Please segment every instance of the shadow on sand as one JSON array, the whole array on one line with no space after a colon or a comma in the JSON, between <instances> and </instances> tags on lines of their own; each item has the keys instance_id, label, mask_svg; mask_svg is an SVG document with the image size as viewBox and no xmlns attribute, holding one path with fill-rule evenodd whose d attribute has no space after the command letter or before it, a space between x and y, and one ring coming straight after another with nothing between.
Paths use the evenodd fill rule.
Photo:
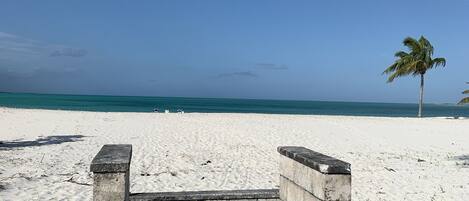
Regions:
<instances>
[{"instance_id":1,"label":"shadow on sand","mask_svg":"<svg viewBox=\"0 0 469 201\"><path fill-rule=\"evenodd\" d=\"M469 168L469 154L467 155L463 155L455 156L453 159L457 161L456 164L456 165L461 166L467 168Z\"/></svg>"},{"instance_id":2,"label":"shadow on sand","mask_svg":"<svg viewBox=\"0 0 469 201\"><path fill-rule=\"evenodd\" d=\"M87 137L83 135L53 135L55 136L51 136L41 137L35 140L31 141L20 141L16 140L10 141L0 141L0 150L5 150L18 148L31 147L59 144L67 142L69 142L84 141L80 138Z\"/></svg>"}]
</instances>

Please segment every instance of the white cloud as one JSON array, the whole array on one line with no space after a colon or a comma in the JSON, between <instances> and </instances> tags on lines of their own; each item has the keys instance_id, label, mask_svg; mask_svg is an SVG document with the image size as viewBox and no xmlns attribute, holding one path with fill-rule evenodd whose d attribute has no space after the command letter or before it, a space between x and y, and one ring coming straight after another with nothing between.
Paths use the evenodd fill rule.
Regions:
<instances>
[{"instance_id":1,"label":"white cloud","mask_svg":"<svg viewBox=\"0 0 469 201\"><path fill-rule=\"evenodd\" d=\"M17 36L3 32L0 32L0 38L14 38Z\"/></svg>"},{"instance_id":2,"label":"white cloud","mask_svg":"<svg viewBox=\"0 0 469 201\"><path fill-rule=\"evenodd\" d=\"M260 68L270 70L287 70L288 68L288 66L284 64L278 65L280 64L266 63L257 63L256 66L258 66Z\"/></svg>"},{"instance_id":3,"label":"white cloud","mask_svg":"<svg viewBox=\"0 0 469 201\"><path fill-rule=\"evenodd\" d=\"M63 48L65 49L56 50L49 55L55 57L62 56L78 57L82 57L86 55L87 53L87 51L83 49Z\"/></svg>"},{"instance_id":4,"label":"white cloud","mask_svg":"<svg viewBox=\"0 0 469 201\"><path fill-rule=\"evenodd\" d=\"M224 73L217 75L218 78L229 77L248 77L255 78L259 76L257 74L250 71L241 71L243 72L238 72Z\"/></svg>"},{"instance_id":5,"label":"white cloud","mask_svg":"<svg viewBox=\"0 0 469 201\"><path fill-rule=\"evenodd\" d=\"M74 48L63 45L53 44L36 40L26 38L12 34L3 32L0 32L0 69L3 69L3 72L20 73L32 73L41 69L52 69L56 71L61 71L66 66L73 65L74 61L69 60L61 57L82 57L86 55L86 50L82 49Z\"/></svg>"}]
</instances>

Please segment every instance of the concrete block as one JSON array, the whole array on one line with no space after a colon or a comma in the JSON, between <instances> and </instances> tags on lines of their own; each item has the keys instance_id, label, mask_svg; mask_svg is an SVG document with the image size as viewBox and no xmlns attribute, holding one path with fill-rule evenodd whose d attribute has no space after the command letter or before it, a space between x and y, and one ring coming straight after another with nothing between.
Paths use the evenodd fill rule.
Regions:
<instances>
[{"instance_id":1,"label":"concrete block","mask_svg":"<svg viewBox=\"0 0 469 201\"><path fill-rule=\"evenodd\" d=\"M287 180L290 182L282 181L286 184L293 183L305 191L312 195L315 199L331 201L351 201L351 173L350 164L347 163L334 158L317 153L302 147L279 147L280 157L280 170L281 180ZM301 194L304 198L301 197L297 189L292 190L290 186L282 186L282 182L280 185L280 198L285 201L285 199L292 201L296 199L307 199L308 194ZM294 195L287 194L292 191L296 192Z\"/></svg>"},{"instance_id":2,"label":"concrete block","mask_svg":"<svg viewBox=\"0 0 469 201\"><path fill-rule=\"evenodd\" d=\"M283 201L323 201L323 200L316 197L312 194L288 179L282 176L280 176L280 199Z\"/></svg>"},{"instance_id":3,"label":"concrete block","mask_svg":"<svg viewBox=\"0 0 469 201\"><path fill-rule=\"evenodd\" d=\"M94 173L93 178L94 182L93 183L93 201L124 201L129 199L129 171L124 173Z\"/></svg>"},{"instance_id":4,"label":"concrete block","mask_svg":"<svg viewBox=\"0 0 469 201\"><path fill-rule=\"evenodd\" d=\"M132 145L116 144L104 145L91 162L90 169L93 173L93 201L125 201L129 200L129 187L130 183L129 178L130 163L132 154Z\"/></svg>"}]
</instances>

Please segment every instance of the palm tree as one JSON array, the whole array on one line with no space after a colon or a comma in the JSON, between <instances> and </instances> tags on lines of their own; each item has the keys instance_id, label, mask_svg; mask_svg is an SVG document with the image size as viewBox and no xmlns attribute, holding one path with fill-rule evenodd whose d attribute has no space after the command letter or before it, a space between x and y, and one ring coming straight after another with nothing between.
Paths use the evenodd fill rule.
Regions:
<instances>
[{"instance_id":1,"label":"palm tree","mask_svg":"<svg viewBox=\"0 0 469 201\"><path fill-rule=\"evenodd\" d=\"M445 66L446 62L445 58L436 58L432 59L433 52L434 48L431 44L425 37L422 36L417 40L411 37L406 37L403 41L404 46L408 47L409 52L399 51L395 53L395 57L398 59L384 71L383 74L390 74L390 75L387 81L388 83L393 82L395 78L410 75L416 76L420 75L420 87L419 106L418 117L422 117L423 98L424 76L427 71L428 70L438 66Z\"/></svg>"},{"instance_id":2,"label":"palm tree","mask_svg":"<svg viewBox=\"0 0 469 201\"><path fill-rule=\"evenodd\" d=\"M468 104L469 102L469 97L464 97L466 98L461 99L458 104L462 105L463 104ZM466 90L461 93L465 94L469 94L469 90ZM466 82L466 84L469 84L469 82Z\"/></svg>"}]
</instances>

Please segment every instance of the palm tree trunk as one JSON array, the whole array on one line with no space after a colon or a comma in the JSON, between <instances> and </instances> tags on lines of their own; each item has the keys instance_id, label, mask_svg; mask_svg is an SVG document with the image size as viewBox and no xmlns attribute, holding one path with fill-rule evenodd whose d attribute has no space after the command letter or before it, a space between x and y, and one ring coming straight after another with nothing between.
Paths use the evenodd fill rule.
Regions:
<instances>
[{"instance_id":1,"label":"palm tree trunk","mask_svg":"<svg viewBox=\"0 0 469 201\"><path fill-rule=\"evenodd\" d=\"M419 105L418 117L420 117L418 118L422 117L423 102L423 98L424 82L424 74L419 74L421 75L420 78L421 76L420 89Z\"/></svg>"}]
</instances>

